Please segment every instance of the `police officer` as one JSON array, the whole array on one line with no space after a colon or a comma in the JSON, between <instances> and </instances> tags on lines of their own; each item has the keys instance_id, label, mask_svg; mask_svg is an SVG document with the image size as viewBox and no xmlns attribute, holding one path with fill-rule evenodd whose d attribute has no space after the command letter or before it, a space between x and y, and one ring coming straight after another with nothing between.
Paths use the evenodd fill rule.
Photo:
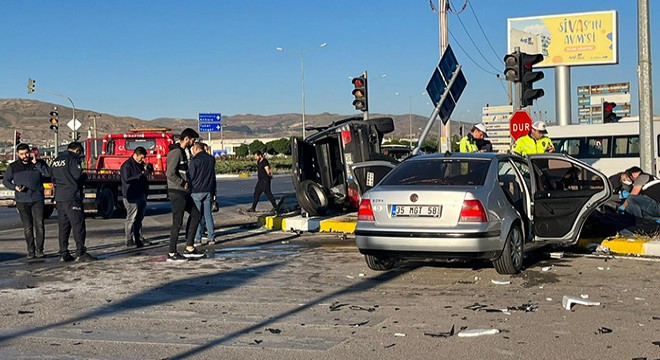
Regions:
<instances>
[{"instance_id":1,"label":"police officer","mask_svg":"<svg viewBox=\"0 0 660 360\"><path fill-rule=\"evenodd\" d=\"M477 142L483 141L487 134L487 129L485 125L480 123L473 126L469 133L460 140L459 145L459 150L461 153L478 152L482 152L479 147Z\"/></svg>"},{"instance_id":2,"label":"police officer","mask_svg":"<svg viewBox=\"0 0 660 360\"><path fill-rule=\"evenodd\" d=\"M73 142L68 145L67 150L55 159L51 166L51 173L55 188L55 197L58 214L60 261L67 262L75 260L68 251L69 237L72 230L76 246L75 261L84 262L98 260L87 252L85 246L86 233L85 218L83 206L83 183L86 178L81 165L84 149L81 143Z\"/></svg>"},{"instance_id":3,"label":"police officer","mask_svg":"<svg viewBox=\"0 0 660 360\"><path fill-rule=\"evenodd\" d=\"M519 138L516 142L513 152L522 156L533 154L539 154L551 152L554 152L554 147L551 139L547 135L546 123L542 121L538 121L533 123L528 134Z\"/></svg>"}]
</instances>

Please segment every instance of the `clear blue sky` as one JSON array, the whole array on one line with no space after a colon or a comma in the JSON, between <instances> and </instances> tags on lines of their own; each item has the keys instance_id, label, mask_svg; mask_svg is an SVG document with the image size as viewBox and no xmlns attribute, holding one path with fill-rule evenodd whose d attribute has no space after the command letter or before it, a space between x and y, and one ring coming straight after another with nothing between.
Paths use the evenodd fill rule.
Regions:
<instances>
[{"instance_id":1,"label":"clear blue sky","mask_svg":"<svg viewBox=\"0 0 660 360\"><path fill-rule=\"evenodd\" d=\"M4 1L2 7L0 73L0 98L28 98L68 105L68 101L39 91L27 96L26 83L29 77L37 80L37 87L68 95L79 108L146 119L161 117L196 118L199 112L220 112L226 115L301 113L301 78L300 49L312 49L305 53L306 113L357 114L352 105L350 76L358 76L364 69L369 72L370 111L382 113L408 114L410 94L413 112L425 116L431 113L428 96L421 95L438 60L438 17L430 9L429 0L242 1L238 0L172 1L98 1L29 0L25 1ZM637 115L637 2L632 0L570 1L550 1L474 0L471 5L497 54L490 49L469 7L461 15L449 14L449 28L462 47L450 36L449 40L467 77L468 85L454 113L454 118L461 120L478 120L483 104L504 104L506 100L505 83L497 80L494 74L503 71L502 58L506 52L506 18L591 11L618 10L620 64L572 68L572 97L575 105L575 86L614 82L631 82L633 113ZM545 69L545 79L539 84L547 93L534 108L554 117L554 69ZM651 24L652 56L658 57L660 5L651 0ZM459 16L489 64L476 50L459 21ZM459 10L464 0L451 2ZM658 80L660 70L656 66L653 79ZM655 101L655 114L660 113L659 103ZM323 42L328 42L327 48L316 48ZM284 47L286 52L276 52L275 47ZM474 64L467 55L476 61L486 72ZM572 117L578 119L574 105Z\"/></svg>"}]
</instances>

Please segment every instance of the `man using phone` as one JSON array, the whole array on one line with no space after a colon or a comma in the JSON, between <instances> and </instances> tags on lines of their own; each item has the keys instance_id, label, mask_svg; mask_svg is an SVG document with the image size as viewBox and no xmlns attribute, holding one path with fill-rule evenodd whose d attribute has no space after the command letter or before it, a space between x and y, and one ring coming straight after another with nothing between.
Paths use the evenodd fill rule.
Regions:
<instances>
[{"instance_id":1,"label":"man using phone","mask_svg":"<svg viewBox=\"0 0 660 360\"><path fill-rule=\"evenodd\" d=\"M28 144L22 143L17 146L17 156L18 160L11 163L6 170L3 185L8 189L13 189L15 192L15 198L16 204L24 229L24 234L27 245L27 259L44 258L44 190L43 186L44 178L49 176L49 170L47 165L42 161L38 161L32 154Z\"/></svg>"}]
</instances>

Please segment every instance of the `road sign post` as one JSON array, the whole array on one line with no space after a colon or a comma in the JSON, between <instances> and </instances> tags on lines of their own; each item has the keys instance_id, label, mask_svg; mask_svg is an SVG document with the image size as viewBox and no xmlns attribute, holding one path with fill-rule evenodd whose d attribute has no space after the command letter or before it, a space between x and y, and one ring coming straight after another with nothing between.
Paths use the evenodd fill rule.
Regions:
<instances>
[{"instance_id":1,"label":"road sign post","mask_svg":"<svg viewBox=\"0 0 660 360\"><path fill-rule=\"evenodd\" d=\"M531 129L532 121L531 117L525 110L519 110L514 113L510 119L510 134L513 139L516 140L521 137L528 134Z\"/></svg>"},{"instance_id":2,"label":"road sign post","mask_svg":"<svg viewBox=\"0 0 660 360\"><path fill-rule=\"evenodd\" d=\"M413 151L413 155L418 153L436 118L439 115L443 124L447 124L459 98L467 85L467 81L457 60L450 46L447 46L438 65L434 70L430 80L426 88L427 92L435 106L435 108L424 129L419 139L417 147ZM445 134L445 137L450 138L450 134Z\"/></svg>"}]
</instances>

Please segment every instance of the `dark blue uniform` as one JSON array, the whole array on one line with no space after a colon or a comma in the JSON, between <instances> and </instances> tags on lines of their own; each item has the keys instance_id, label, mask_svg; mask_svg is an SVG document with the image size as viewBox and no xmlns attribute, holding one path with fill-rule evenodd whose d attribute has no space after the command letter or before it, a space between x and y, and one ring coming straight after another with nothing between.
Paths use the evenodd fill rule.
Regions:
<instances>
[{"instance_id":1,"label":"dark blue uniform","mask_svg":"<svg viewBox=\"0 0 660 360\"><path fill-rule=\"evenodd\" d=\"M65 151L52 162L51 169L51 174L55 189L55 197L58 214L59 238L60 256L63 257L69 255L68 245L70 233L73 231L74 239L76 243L76 257L79 257L86 253L85 243L86 235L85 217L83 206L83 183L87 175L83 173L81 157L71 151Z\"/></svg>"}]
</instances>

